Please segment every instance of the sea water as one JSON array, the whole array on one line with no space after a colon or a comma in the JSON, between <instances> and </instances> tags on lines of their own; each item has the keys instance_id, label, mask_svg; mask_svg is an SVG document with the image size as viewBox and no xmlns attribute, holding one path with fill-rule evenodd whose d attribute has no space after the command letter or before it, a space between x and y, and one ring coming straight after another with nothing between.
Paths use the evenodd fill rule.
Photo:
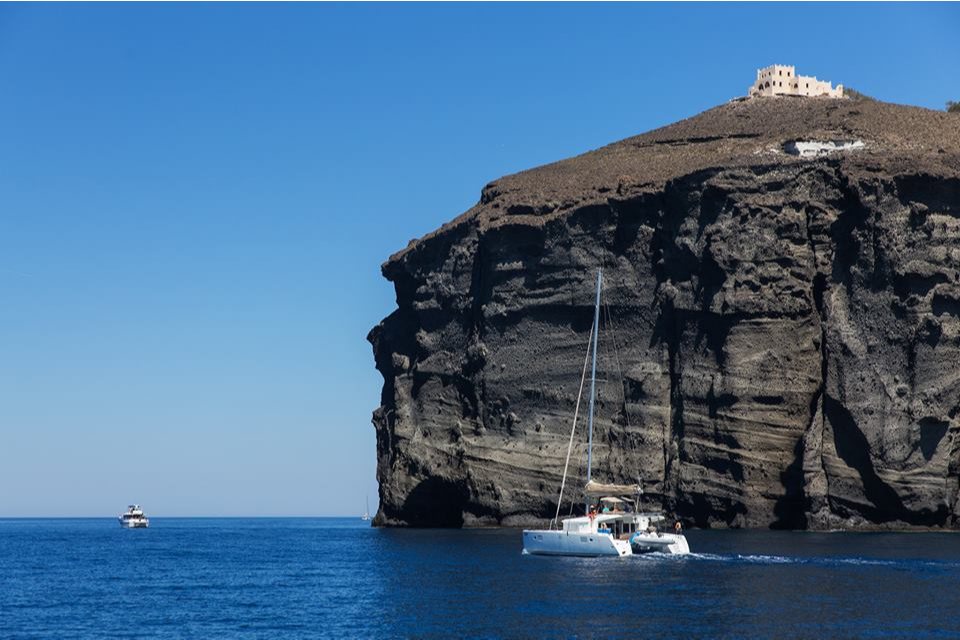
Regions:
<instances>
[{"instance_id":1,"label":"sea water","mask_svg":"<svg viewBox=\"0 0 960 640\"><path fill-rule=\"evenodd\" d=\"M945 533L815 533L756 531L687 531L693 554L683 557L657 556L593 559L524 556L518 530L382 530L356 519L180 519L156 517L148 530L122 530L113 519L0 520L0 638L394 638L502 637L707 638L960 637L960 535Z\"/></svg>"}]
</instances>

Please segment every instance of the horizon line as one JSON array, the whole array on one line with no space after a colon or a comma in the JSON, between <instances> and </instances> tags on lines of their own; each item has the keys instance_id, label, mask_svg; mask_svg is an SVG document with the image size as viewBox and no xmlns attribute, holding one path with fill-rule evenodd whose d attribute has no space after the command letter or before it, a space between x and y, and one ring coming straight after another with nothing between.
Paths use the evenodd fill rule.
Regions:
<instances>
[{"instance_id":1,"label":"horizon line","mask_svg":"<svg viewBox=\"0 0 960 640\"><path fill-rule=\"evenodd\" d=\"M150 514L148 518L207 519L235 519L239 518L250 519L317 519L321 518L328 519L361 519L361 515L158 515ZM8 516L0 515L0 521L7 520L38 520L47 519L52 520L57 519L61 520L74 519L116 519L117 515L44 515Z\"/></svg>"}]
</instances>

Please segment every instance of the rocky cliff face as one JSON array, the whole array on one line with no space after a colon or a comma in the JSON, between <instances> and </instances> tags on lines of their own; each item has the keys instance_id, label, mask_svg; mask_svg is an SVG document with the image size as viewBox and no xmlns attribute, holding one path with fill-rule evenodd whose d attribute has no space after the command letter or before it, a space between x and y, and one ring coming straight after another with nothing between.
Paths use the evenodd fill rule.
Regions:
<instances>
[{"instance_id":1,"label":"rocky cliff face","mask_svg":"<svg viewBox=\"0 0 960 640\"><path fill-rule=\"evenodd\" d=\"M960 116L882 103L772 97L723 105L688 120L561 162L504 178L485 186L479 205L388 259L382 272L396 287L398 309L369 333L384 384L381 405L374 413L381 498L377 524L425 526L516 525L544 521L554 513L593 312L595 269L604 267L607 332L602 336L593 476L600 481L645 483L647 507L659 506L698 526L819 528L889 526L960 526ZM582 430L573 456L573 488L583 486Z\"/></svg>"}]
</instances>

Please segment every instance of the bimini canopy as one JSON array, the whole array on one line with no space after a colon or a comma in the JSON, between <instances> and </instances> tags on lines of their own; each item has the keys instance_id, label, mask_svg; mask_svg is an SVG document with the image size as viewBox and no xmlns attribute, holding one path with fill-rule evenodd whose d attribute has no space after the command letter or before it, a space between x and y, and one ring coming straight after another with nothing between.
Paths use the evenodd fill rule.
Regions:
<instances>
[{"instance_id":1,"label":"bimini canopy","mask_svg":"<svg viewBox=\"0 0 960 640\"><path fill-rule=\"evenodd\" d=\"M591 480L584 488L584 496L597 498L611 496L634 496L641 492L640 485L630 485L602 484Z\"/></svg>"},{"instance_id":2,"label":"bimini canopy","mask_svg":"<svg viewBox=\"0 0 960 640\"><path fill-rule=\"evenodd\" d=\"M617 504L623 504L628 502L632 502L632 500L627 500L616 497L607 496L605 497L601 497L600 500L602 503Z\"/></svg>"}]
</instances>

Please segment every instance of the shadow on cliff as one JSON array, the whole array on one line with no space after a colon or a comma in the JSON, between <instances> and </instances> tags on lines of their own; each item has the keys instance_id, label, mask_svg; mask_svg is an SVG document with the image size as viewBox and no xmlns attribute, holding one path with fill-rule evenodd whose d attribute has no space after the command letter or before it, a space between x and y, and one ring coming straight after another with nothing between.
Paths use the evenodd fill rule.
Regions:
<instances>
[{"instance_id":1,"label":"shadow on cliff","mask_svg":"<svg viewBox=\"0 0 960 640\"><path fill-rule=\"evenodd\" d=\"M879 476L870 457L870 445L867 439L857 426L853 416L840 402L827 395L824 399L825 415L833 427L836 451L840 458L860 475L865 497L872 505L854 505L863 515L873 522L887 522L898 520L915 525L932 526L945 524L948 514L946 505L942 505L935 511L925 509L914 511L907 508L896 491Z\"/></svg>"},{"instance_id":2,"label":"shadow on cliff","mask_svg":"<svg viewBox=\"0 0 960 640\"><path fill-rule=\"evenodd\" d=\"M432 477L422 481L409 493L400 511L408 525L414 527L445 527L458 528L463 526L463 508L468 498L468 492L465 485L438 477Z\"/></svg>"},{"instance_id":3,"label":"shadow on cliff","mask_svg":"<svg viewBox=\"0 0 960 640\"><path fill-rule=\"evenodd\" d=\"M769 526L773 529L801 530L807 528L806 510L808 505L808 501L804 491L804 474L803 469L804 443L802 438L797 440L793 450L793 461L780 474L780 479L783 486L784 492L775 502L773 511L776 518Z\"/></svg>"}]
</instances>

